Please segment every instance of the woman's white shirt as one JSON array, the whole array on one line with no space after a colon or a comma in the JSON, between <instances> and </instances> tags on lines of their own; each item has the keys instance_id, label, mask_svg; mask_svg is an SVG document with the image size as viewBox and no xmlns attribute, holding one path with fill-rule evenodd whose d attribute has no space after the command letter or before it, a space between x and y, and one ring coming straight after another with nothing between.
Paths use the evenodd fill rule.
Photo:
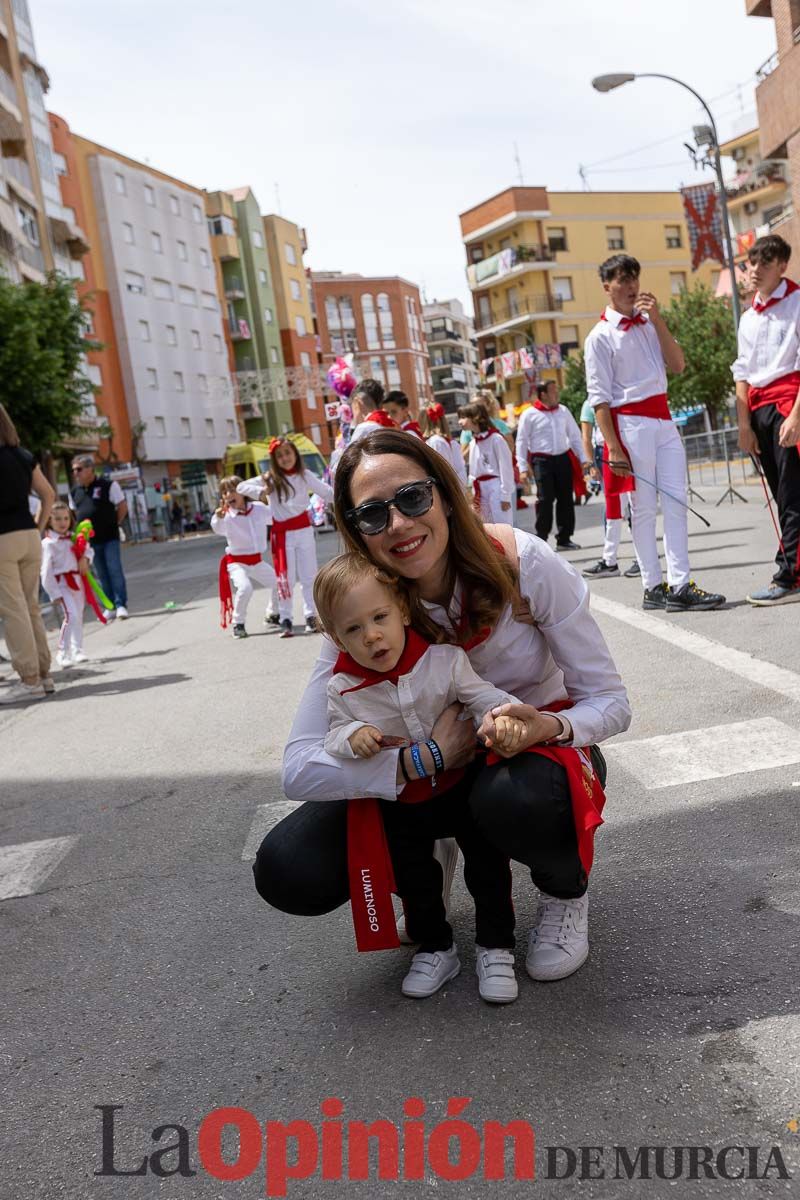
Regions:
<instances>
[{"instance_id":1,"label":"woman's white shirt","mask_svg":"<svg viewBox=\"0 0 800 1200\"><path fill-rule=\"evenodd\" d=\"M427 444L445 458L453 468L462 484L466 487L467 481L466 465L461 451L460 444L457 440L449 440L440 434L432 434L427 440Z\"/></svg>"},{"instance_id":2,"label":"woman's white shirt","mask_svg":"<svg viewBox=\"0 0 800 1200\"><path fill-rule=\"evenodd\" d=\"M515 622L509 606L503 613L488 639L468 652L470 661L479 676L541 710L568 697L575 703L568 713L577 746L599 742L626 730L632 717L626 692L601 633L590 612L588 589L576 571L535 536L515 530L520 566L520 591L531 607L536 625ZM284 754L283 785L287 798L297 801L372 797L397 799L397 751L382 751L372 759L347 761L326 754L323 743L328 730L326 690L337 655L334 645L326 639L297 713ZM434 619L448 629L460 613L457 593L449 616L442 608L428 606Z\"/></svg>"}]
</instances>

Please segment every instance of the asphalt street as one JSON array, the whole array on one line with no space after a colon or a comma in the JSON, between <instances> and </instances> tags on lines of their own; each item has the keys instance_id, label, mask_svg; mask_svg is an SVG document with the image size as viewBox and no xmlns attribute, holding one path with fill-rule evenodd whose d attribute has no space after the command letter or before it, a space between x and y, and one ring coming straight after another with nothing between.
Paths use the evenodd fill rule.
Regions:
<instances>
[{"instance_id":1,"label":"asphalt street","mask_svg":"<svg viewBox=\"0 0 800 1200\"><path fill-rule=\"evenodd\" d=\"M320 640L311 634L283 641L262 625L263 592L252 598L248 641L233 641L217 624L216 569L221 543L211 535L125 548L132 618L105 628L89 622L86 668L55 674L58 692L44 703L0 711L0 1088L0 1196L13 1200L65 1197L254 1197L265 1194L264 1160L245 1181L221 1181L202 1169L196 1134L206 1114L224 1105L247 1109L258 1123L304 1121L320 1131L322 1100L340 1098L345 1122L385 1120L403 1130L405 1100L422 1098L429 1132L445 1118L449 1098L471 1098L461 1117L480 1132L487 1121L527 1121L536 1133L536 1180L515 1180L509 1157L506 1180L449 1182L427 1165L420 1180L352 1182L312 1177L287 1183L296 1197L484 1196L687 1197L800 1195L800 863L800 606L753 610L743 596L770 578L775 536L760 492L747 488L748 503L713 505L722 490L709 488L700 507L713 529L689 517L695 579L730 598L723 612L643 615L638 579L606 579L592 584L596 615L630 692L635 721L609 748L608 804L591 882L591 958L576 975L559 983L535 984L524 973L524 952L537 898L522 868L515 869L520 999L511 1007L488 1007L477 997L469 899L458 872L453 919L463 962L462 974L433 999L413 1003L398 991L410 951L358 956L347 909L314 920L288 917L263 905L252 887L251 846L286 808L280 784L281 751ZM754 1147L761 1175L775 1146L787 1172L736 1181L714 1178L632 1178L617 1168L642 1147ZM113 1169L130 1172L180 1136L166 1125L186 1127L191 1178L177 1173L178 1151L155 1160L164 1174L102 1175L102 1106L117 1105ZM586 567L599 557L601 505L596 501L579 511L575 566ZM576 1169L566 1178L548 1178L548 1147L569 1147ZM336 534L318 535L320 562L336 552ZM549 1155L559 1175L567 1174L571 1156L563 1149ZM748 1160L734 1155L727 1162L733 1174Z\"/></svg>"}]
</instances>

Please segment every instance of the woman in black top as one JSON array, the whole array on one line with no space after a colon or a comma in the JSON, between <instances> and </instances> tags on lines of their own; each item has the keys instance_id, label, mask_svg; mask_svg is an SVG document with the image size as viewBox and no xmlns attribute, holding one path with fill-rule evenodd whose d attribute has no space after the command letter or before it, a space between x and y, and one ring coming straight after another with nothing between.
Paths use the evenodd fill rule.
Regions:
<instances>
[{"instance_id":1,"label":"woman in black top","mask_svg":"<svg viewBox=\"0 0 800 1200\"><path fill-rule=\"evenodd\" d=\"M0 616L13 665L22 682L0 691L0 704L38 699L55 690L50 674L50 654L39 605L39 581L41 558L41 532L46 528L55 494L30 452L20 447L16 429L4 407L0 403ZM31 490L39 497L41 504L37 523L31 514L29 500Z\"/></svg>"}]
</instances>

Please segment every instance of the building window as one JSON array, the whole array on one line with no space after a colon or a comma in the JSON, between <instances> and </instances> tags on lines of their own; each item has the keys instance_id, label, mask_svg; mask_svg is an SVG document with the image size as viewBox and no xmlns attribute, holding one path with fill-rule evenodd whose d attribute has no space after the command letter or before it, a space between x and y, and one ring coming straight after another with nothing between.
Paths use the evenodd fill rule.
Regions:
<instances>
[{"instance_id":1,"label":"building window","mask_svg":"<svg viewBox=\"0 0 800 1200\"><path fill-rule=\"evenodd\" d=\"M198 386L201 393L207 394L209 390L208 378L206 374L198 374L197 378L198 382Z\"/></svg>"},{"instance_id":2,"label":"building window","mask_svg":"<svg viewBox=\"0 0 800 1200\"><path fill-rule=\"evenodd\" d=\"M228 437L233 438L236 434L236 429L234 421L230 419L226 421Z\"/></svg>"},{"instance_id":3,"label":"building window","mask_svg":"<svg viewBox=\"0 0 800 1200\"><path fill-rule=\"evenodd\" d=\"M307 329L304 317L298 314L295 319L295 325L297 336L306 336L307 332Z\"/></svg>"},{"instance_id":4,"label":"building window","mask_svg":"<svg viewBox=\"0 0 800 1200\"><path fill-rule=\"evenodd\" d=\"M567 242L566 227L549 227L547 231L548 248L553 252L560 252L567 251L568 247Z\"/></svg>"},{"instance_id":5,"label":"building window","mask_svg":"<svg viewBox=\"0 0 800 1200\"><path fill-rule=\"evenodd\" d=\"M721 274L720 270L712 270L710 277L710 286L712 291L715 292L719 283L720 275Z\"/></svg>"},{"instance_id":6,"label":"building window","mask_svg":"<svg viewBox=\"0 0 800 1200\"><path fill-rule=\"evenodd\" d=\"M380 357L372 357L370 360L370 376L379 382L385 384L383 361Z\"/></svg>"},{"instance_id":7,"label":"building window","mask_svg":"<svg viewBox=\"0 0 800 1200\"><path fill-rule=\"evenodd\" d=\"M156 369L152 368L146 368L146 380L148 389L154 390L158 390L158 377Z\"/></svg>"},{"instance_id":8,"label":"building window","mask_svg":"<svg viewBox=\"0 0 800 1200\"><path fill-rule=\"evenodd\" d=\"M300 301L302 298L302 290L300 284L296 279L292 278L290 281L290 293L293 300Z\"/></svg>"},{"instance_id":9,"label":"building window","mask_svg":"<svg viewBox=\"0 0 800 1200\"><path fill-rule=\"evenodd\" d=\"M305 368L311 368L311 357L308 352L302 351L300 354L300 365Z\"/></svg>"},{"instance_id":10,"label":"building window","mask_svg":"<svg viewBox=\"0 0 800 1200\"><path fill-rule=\"evenodd\" d=\"M259 283L266 286L268 283L268 275L267 271L263 269L259 269L258 275L259 275Z\"/></svg>"},{"instance_id":11,"label":"building window","mask_svg":"<svg viewBox=\"0 0 800 1200\"><path fill-rule=\"evenodd\" d=\"M181 261L188 261L188 249L186 243L178 239L177 244L178 256Z\"/></svg>"},{"instance_id":12,"label":"building window","mask_svg":"<svg viewBox=\"0 0 800 1200\"><path fill-rule=\"evenodd\" d=\"M571 301L573 298L572 277L557 277L552 279L552 287L554 296L562 301Z\"/></svg>"},{"instance_id":13,"label":"building window","mask_svg":"<svg viewBox=\"0 0 800 1200\"><path fill-rule=\"evenodd\" d=\"M202 223L203 216L201 207L197 204L192 204L192 214L194 222L199 224Z\"/></svg>"},{"instance_id":14,"label":"building window","mask_svg":"<svg viewBox=\"0 0 800 1200\"><path fill-rule=\"evenodd\" d=\"M178 295L179 303L189 306L197 307L197 294L194 288L184 285L179 285L178 290Z\"/></svg>"},{"instance_id":15,"label":"building window","mask_svg":"<svg viewBox=\"0 0 800 1200\"><path fill-rule=\"evenodd\" d=\"M163 253L162 240L160 234L155 231L151 231L151 249L156 253L161 254Z\"/></svg>"},{"instance_id":16,"label":"building window","mask_svg":"<svg viewBox=\"0 0 800 1200\"><path fill-rule=\"evenodd\" d=\"M201 264L204 268L208 268L210 265L209 254L205 248L200 248L199 255Z\"/></svg>"},{"instance_id":17,"label":"building window","mask_svg":"<svg viewBox=\"0 0 800 1200\"><path fill-rule=\"evenodd\" d=\"M180 205L178 197L173 194L169 194L169 203L171 212L176 215L180 215Z\"/></svg>"},{"instance_id":18,"label":"building window","mask_svg":"<svg viewBox=\"0 0 800 1200\"><path fill-rule=\"evenodd\" d=\"M469 246L469 257L470 263L474 264L483 260L484 256L483 246L479 245Z\"/></svg>"},{"instance_id":19,"label":"building window","mask_svg":"<svg viewBox=\"0 0 800 1200\"><path fill-rule=\"evenodd\" d=\"M177 345L177 334L176 327L171 325L165 325L167 344L174 346Z\"/></svg>"},{"instance_id":20,"label":"building window","mask_svg":"<svg viewBox=\"0 0 800 1200\"><path fill-rule=\"evenodd\" d=\"M195 329L190 330L192 343L193 348L198 350L201 349L201 341L200 332Z\"/></svg>"},{"instance_id":21,"label":"building window","mask_svg":"<svg viewBox=\"0 0 800 1200\"><path fill-rule=\"evenodd\" d=\"M145 294L145 280L143 275L130 271L125 271L125 285L127 292L135 294Z\"/></svg>"},{"instance_id":22,"label":"building window","mask_svg":"<svg viewBox=\"0 0 800 1200\"><path fill-rule=\"evenodd\" d=\"M212 236L219 236L221 235L234 236L236 232L235 222L229 217L224 215L219 215L208 219L208 225L209 231Z\"/></svg>"},{"instance_id":23,"label":"building window","mask_svg":"<svg viewBox=\"0 0 800 1200\"><path fill-rule=\"evenodd\" d=\"M379 319L379 323L383 347L387 349L395 349L395 342L393 328L393 320L388 295L384 293L380 293L377 297L377 304Z\"/></svg>"},{"instance_id":24,"label":"building window","mask_svg":"<svg viewBox=\"0 0 800 1200\"><path fill-rule=\"evenodd\" d=\"M85 269L82 260L70 260L70 266L69 273L72 278L80 280L85 280Z\"/></svg>"},{"instance_id":25,"label":"building window","mask_svg":"<svg viewBox=\"0 0 800 1200\"><path fill-rule=\"evenodd\" d=\"M398 367L397 358L392 355L386 356L386 366L387 380L389 387L396 388L400 386L401 382L400 372Z\"/></svg>"},{"instance_id":26,"label":"building window","mask_svg":"<svg viewBox=\"0 0 800 1200\"><path fill-rule=\"evenodd\" d=\"M146 204L150 206L155 206L156 202L154 189L150 185L144 184L144 196Z\"/></svg>"},{"instance_id":27,"label":"building window","mask_svg":"<svg viewBox=\"0 0 800 1200\"><path fill-rule=\"evenodd\" d=\"M214 342L214 346L216 353L223 353L223 343L222 336L218 334L213 335Z\"/></svg>"},{"instance_id":28,"label":"building window","mask_svg":"<svg viewBox=\"0 0 800 1200\"><path fill-rule=\"evenodd\" d=\"M271 362L274 364L278 364L279 360L278 352L275 346L270 347L270 352Z\"/></svg>"},{"instance_id":29,"label":"building window","mask_svg":"<svg viewBox=\"0 0 800 1200\"><path fill-rule=\"evenodd\" d=\"M205 427L206 435L210 437L214 437L215 433L214 426L214 422L212 418L205 418Z\"/></svg>"},{"instance_id":30,"label":"building window","mask_svg":"<svg viewBox=\"0 0 800 1200\"><path fill-rule=\"evenodd\" d=\"M665 240L667 248L681 248L682 244L681 227L678 225L669 225L665 227Z\"/></svg>"},{"instance_id":31,"label":"building window","mask_svg":"<svg viewBox=\"0 0 800 1200\"><path fill-rule=\"evenodd\" d=\"M362 317L365 328L367 350L380 349L380 339L378 329L378 320L372 294L364 293L361 297Z\"/></svg>"},{"instance_id":32,"label":"building window","mask_svg":"<svg viewBox=\"0 0 800 1200\"><path fill-rule=\"evenodd\" d=\"M185 392L184 379L184 374L180 371L173 371L173 377L174 387L177 392Z\"/></svg>"},{"instance_id":33,"label":"building window","mask_svg":"<svg viewBox=\"0 0 800 1200\"><path fill-rule=\"evenodd\" d=\"M606 228L606 233L607 249L614 251L621 251L625 249L624 232L623 227L619 226L610 226Z\"/></svg>"},{"instance_id":34,"label":"building window","mask_svg":"<svg viewBox=\"0 0 800 1200\"><path fill-rule=\"evenodd\" d=\"M314 424L310 427L311 439L317 445L321 445L321 429L319 425Z\"/></svg>"},{"instance_id":35,"label":"building window","mask_svg":"<svg viewBox=\"0 0 800 1200\"><path fill-rule=\"evenodd\" d=\"M122 226L123 232L123 238L125 243L131 245L135 244L134 230L132 224L124 222Z\"/></svg>"},{"instance_id":36,"label":"building window","mask_svg":"<svg viewBox=\"0 0 800 1200\"><path fill-rule=\"evenodd\" d=\"M122 174L117 172L114 176L115 188L116 192L121 195L126 196L127 194L125 178Z\"/></svg>"},{"instance_id":37,"label":"building window","mask_svg":"<svg viewBox=\"0 0 800 1200\"><path fill-rule=\"evenodd\" d=\"M261 232L257 230L252 231L252 242L255 247L259 248L263 248L263 236Z\"/></svg>"},{"instance_id":38,"label":"building window","mask_svg":"<svg viewBox=\"0 0 800 1200\"><path fill-rule=\"evenodd\" d=\"M184 437L191 437L191 424L190 419L186 417L182 417L180 420L180 424L181 432Z\"/></svg>"},{"instance_id":39,"label":"building window","mask_svg":"<svg viewBox=\"0 0 800 1200\"><path fill-rule=\"evenodd\" d=\"M670 290L672 295L678 295L686 289L686 272L670 272Z\"/></svg>"},{"instance_id":40,"label":"building window","mask_svg":"<svg viewBox=\"0 0 800 1200\"><path fill-rule=\"evenodd\" d=\"M153 293L156 298L166 300L173 300L173 290L170 282L162 279L157 279L153 278Z\"/></svg>"},{"instance_id":41,"label":"building window","mask_svg":"<svg viewBox=\"0 0 800 1200\"><path fill-rule=\"evenodd\" d=\"M577 347L579 343L579 336L578 325L560 325L558 331L560 345L572 348Z\"/></svg>"},{"instance_id":42,"label":"building window","mask_svg":"<svg viewBox=\"0 0 800 1200\"><path fill-rule=\"evenodd\" d=\"M293 266L297 265L297 259L294 246L290 243L285 243L285 257L288 264Z\"/></svg>"},{"instance_id":43,"label":"building window","mask_svg":"<svg viewBox=\"0 0 800 1200\"><path fill-rule=\"evenodd\" d=\"M267 324L273 324L273 311L268 307L264 309L264 314L265 320Z\"/></svg>"},{"instance_id":44,"label":"building window","mask_svg":"<svg viewBox=\"0 0 800 1200\"><path fill-rule=\"evenodd\" d=\"M309 409L317 409L317 399L314 390L309 388L306 394L306 404Z\"/></svg>"},{"instance_id":45,"label":"building window","mask_svg":"<svg viewBox=\"0 0 800 1200\"><path fill-rule=\"evenodd\" d=\"M154 431L156 436L161 437L166 437L166 432L165 419L160 416L156 416L153 418L154 424Z\"/></svg>"},{"instance_id":46,"label":"building window","mask_svg":"<svg viewBox=\"0 0 800 1200\"><path fill-rule=\"evenodd\" d=\"M151 336L149 322L145 320L141 320L138 322L140 334L140 339L145 342L151 342Z\"/></svg>"},{"instance_id":47,"label":"building window","mask_svg":"<svg viewBox=\"0 0 800 1200\"><path fill-rule=\"evenodd\" d=\"M202 291L201 294L202 307L207 310L212 311L218 311L218 303L216 295L210 292Z\"/></svg>"},{"instance_id":48,"label":"building window","mask_svg":"<svg viewBox=\"0 0 800 1200\"><path fill-rule=\"evenodd\" d=\"M54 151L53 156L53 160L56 172L60 176L69 176L68 166L64 156Z\"/></svg>"},{"instance_id":49,"label":"building window","mask_svg":"<svg viewBox=\"0 0 800 1200\"><path fill-rule=\"evenodd\" d=\"M101 390L103 383L101 367L95 364L88 364L86 371L87 376L96 389Z\"/></svg>"}]
</instances>

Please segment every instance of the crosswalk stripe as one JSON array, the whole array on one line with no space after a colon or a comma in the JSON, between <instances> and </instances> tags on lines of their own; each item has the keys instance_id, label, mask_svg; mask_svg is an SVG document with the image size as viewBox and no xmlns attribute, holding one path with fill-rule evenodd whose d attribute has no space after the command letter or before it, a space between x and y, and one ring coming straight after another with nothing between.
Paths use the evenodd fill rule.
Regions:
<instances>
[{"instance_id":1,"label":"crosswalk stripe","mask_svg":"<svg viewBox=\"0 0 800 1200\"><path fill-rule=\"evenodd\" d=\"M0 847L0 900L27 896L37 890L58 864L66 855L78 839L72 835Z\"/></svg>"},{"instance_id":2,"label":"crosswalk stripe","mask_svg":"<svg viewBox=\"0 0 800 1200\"><path fill-rule=\"evenodd\" d=\"M656 789L786 766L800 762L800 731L774 718L768 717L753 720L617 743L602 747L610 760L635 776L648 791Z\"/></svg>"},{"instance_id":3,"label":"crosswalk stripe","mask_svg":"<svg viewBox=\"0 0 800 1200\"><path fill-rule=\"evenodd\" d=\"M241 857L243 861L253 861L261 842L268 832L281 820L299 806L299 802L283 801L259 806L256 810Z\"/></svg>"},{"instance_id":4,"label":"crosswalk stripe","mask_svg":"<svg viewBox=\"0 0 800 1200\"><path fill-rule=\"evenodd\" d=\"M715 666L776 692L800 704L800 674L758 658L670 622L669 618L651 616L643 611L592 593L591 605L594 610L630 625L711 663Z\"/></svg>"}]
</instances>

